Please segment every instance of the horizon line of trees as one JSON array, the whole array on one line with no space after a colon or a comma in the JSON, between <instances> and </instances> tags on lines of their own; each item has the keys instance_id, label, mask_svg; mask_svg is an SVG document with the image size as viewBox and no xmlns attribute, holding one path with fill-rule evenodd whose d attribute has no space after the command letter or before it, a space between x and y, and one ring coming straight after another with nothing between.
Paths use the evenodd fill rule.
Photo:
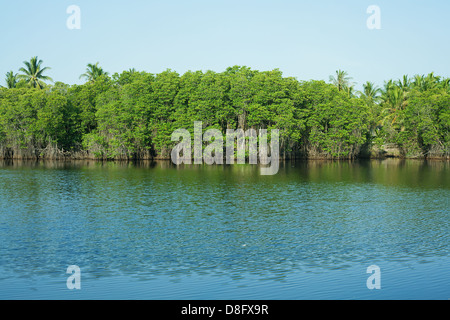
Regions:
<instances>
[{"instance_id":1,"label":"horizon line of trees","mask_svg":"<svg viewBox=\"0 0 450 320\"><path fill-rule=\"evenodd\" d=\"M169 69L158 74L132 69L111 75L96 64L87 64L86 72L79 76L87 81L81 85L69 85L58 81L51 85L45 83L53 80L45 74L50 68L42 66L43 61L34 56L16 75L11 71L6 74L7 88L0 88L0 158L62 158L135 159L168 158L175 143L171 141L171 132L182 127L193 131L193 121L202 121L205 130L213 128L225 133L227 129L280 129L280 156L286 157L349 159L360 157L381 156L385 145L394 145L404 157L450 157L450 79L438 76L433 73L386 81L381 89L370 82L364 83L362 91L356 91L350 77L345 71L339 70L327 82L314 80L300 81L292 77L284 77L280 70L259 71L243 66L233 66L220 73L212 71L189 71L181 75Z\"/></svg>"}]
</instances>

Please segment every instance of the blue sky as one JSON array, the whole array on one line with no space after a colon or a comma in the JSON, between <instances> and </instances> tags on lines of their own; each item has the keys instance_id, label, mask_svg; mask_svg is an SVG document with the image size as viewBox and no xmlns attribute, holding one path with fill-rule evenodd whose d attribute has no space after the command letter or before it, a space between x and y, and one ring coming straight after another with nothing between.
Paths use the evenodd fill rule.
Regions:
<instances>
[{"instance_id":1,"label":"blue sky","mask_svg":"<svg viewBox=\"0 0 450 320\"><path fill-rule=\"evenodd\" d=\"M403 75L426 74L432 71L441 76L450 77L450 47L449 34L450 0L404 1L319 0L315 1L289 0L266 1L262 0L157 1L119 0L74 0L8 1L2 0L0 14L1 41L0 60L0 82L4 86L4 74L10 70L17 72L24 62L36 55L52 68L48 73L54 80L72 84L84 82L78 78L85 70L87 63L98 63L111 74L132 68L154 73L172 69L182 74L189 70L212 70L220 72L233 65L243 65L259 70L280 69L285 76L293 76L301 80L315 79L328 81L329 76L339 69L347 71L359 87L368 80L382 86L384 80L399 78ZM65 11L69 5L78 5L81 11L81 30L69 30L65 21L70 17ZM366 11L369 5L378 5L381 11L381 30L369 30L365 24L370 15Z\"/></svg>"}]
</instances>

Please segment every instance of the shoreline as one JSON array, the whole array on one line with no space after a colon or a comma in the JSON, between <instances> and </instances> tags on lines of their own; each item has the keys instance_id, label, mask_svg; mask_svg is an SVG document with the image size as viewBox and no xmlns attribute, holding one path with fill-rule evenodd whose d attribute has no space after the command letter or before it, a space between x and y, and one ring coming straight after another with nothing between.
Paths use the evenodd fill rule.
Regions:
<instances>
[{"instance_id":1,"label":"shoreline","mask_svg":"<svg viewBox=\"0 0 450 320\"><path fill-rule=\"evenodd\" d=\"M127 162L142 161L171 161L170 150L164 149L160 155L153 150L147 150L133 153L132 155L119 154L114 157L109 157L103 154L97 155L86 150L71 151L67 151L57 148L40 148L30 147L22 149L0 146L0 160L17 160L38 161L42 160L63 161L90 160L88 161L123 161ZM391 144L387 144L382 146L373 146L362 151L355 155L351 156L334 157L324 152L319 152L315 150L309 150L306 148L291 152L283 151L279 153L278 161L284 161L299 160L303 161L314 160L330 160L334 161L339 160L347 161L368 159L369 160L400 159L435 160L450 161L450 155L441 155L437 152L430 153L427 155L417 152L413 154L409 154L402 148ZM223 162L225 164L226 158L224 155ZM248 163L248 155L245 162Z\"/></svg>"},{"instance_id":2,"label":"shoreline","mask_svg":"<svg viewBox=\"0 0 450 320\"><path fill-rule=\"evenodd\" d=\"M0 157L0 161L26 161L30 162L49 161L58 161L62 162L79 161L102 162L138 162L143 161L147 162L166 161L171 161L171 158L162 157L144 158L118 158L116 159L112 158L108 159L104 158L86 157L81 158L79 157L10 157ZM433 156L431 157L413 157L391 156L386 156L382 157L378 156L363 157L343 158L319 157L312 156L314 157L303 157L281 158L277 161L283 162L296 161L349 161L382 160L399 160L438 161L450 161L450 156L444 157ZM224 162L222 165L230 165ZM245 164L249 164L247 160ZM259 161L257 165L260 165Z\"/></svg>"}]
</instances>

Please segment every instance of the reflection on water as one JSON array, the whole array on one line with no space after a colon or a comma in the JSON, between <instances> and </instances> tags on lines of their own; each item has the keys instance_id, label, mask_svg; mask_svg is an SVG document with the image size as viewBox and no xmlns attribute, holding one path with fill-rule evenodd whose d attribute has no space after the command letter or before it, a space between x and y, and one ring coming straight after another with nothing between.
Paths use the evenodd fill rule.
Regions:
<instances>
[{"instance_id":1,"label":"reflection on water","mask_svg":"<svg viewBox=\"0 0 450 320\"><path fill-rule=\"evenodd\" d=\"M312 291L330 287L329 279L352 282L350 278L355 266L379 265L388 268L396 265L398 276L407 268L418 271L425 264L430 271L439 269L443 260L448 266L449 200L450 192L449 161L390 160L380 161L314 161L281 163L278 175L261 177L258 167L253 165L199 166L174 166L170 161L152 162L96 162L90 161L0 162L0 266L2 270L0 298L8 298L9 290L19 279L38 278L44 284L62 278L68 265L75 264L81 267L84 280L96 282L108 279L136 279L129 292L143 283L159 284L169 290L153 297L182 297L179 287L170 289L169 281L180 281L186 285L193 278L221 279L204 285L194 281L208 298L221 298L227 287L238 292L246 292L248 298L267 297L260 290L281 299L297 297L288 290L301 283ZM449 281L437 281L450 278L448 269L444 275L429 275L427 284L434 295L448 294ZM361 296L368 288L346 288L349 297ZM314 274L322 274L319 283L303 283ZM319 298L340 297L338 287L334 296L325 292ZM29 296L25 287L21 294ZM128 281L120 286L126 289ZM107 299L111 293L103 293ZM424 279L409 279L416 282Z\"/></svg>"}]
</instances>

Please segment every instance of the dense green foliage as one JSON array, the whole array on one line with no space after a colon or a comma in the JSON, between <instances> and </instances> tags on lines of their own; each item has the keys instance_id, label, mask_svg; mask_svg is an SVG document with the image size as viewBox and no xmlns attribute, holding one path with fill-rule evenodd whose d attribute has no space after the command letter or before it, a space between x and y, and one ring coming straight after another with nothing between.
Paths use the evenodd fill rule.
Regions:
<instances>
[{"instance_id":1,"label":"dense green foliage","mask_svg":"<svg viewBox=\"0 0 450 320\"><path fill-rule=\"evenodd\" d=\"M411 80L405 77L400 81L388 81L382 90L369 82L365 84L363 92L355 92L346 73L339 70L329 83L322 81L299 81L294 78L284 77L279 70L256 71L246 67L231 67L220 73L209 71L189 71L182 75L170 70L157 74L130 70L110 76L97 65L89 65L84 76L88 82L82 85L69 85L58 82L53 85L44 85L40 62L35 59L30 62L22 77L27 82L17 86L13 72L7 75L9 88L0 88L0 157L45 158L74 157L112 159L168 158L175 143L170 140L173 130L184 128L193 132L193 121L202 121L204 130L217 128L225 135L226 129L280 129L280 155L286 157L333 158L351 158L381 154L385 144L396 146L406 157L450 157L450 90L449 79L442 79L434 75L418 76Z\"/></svg>"}]
</instances>

